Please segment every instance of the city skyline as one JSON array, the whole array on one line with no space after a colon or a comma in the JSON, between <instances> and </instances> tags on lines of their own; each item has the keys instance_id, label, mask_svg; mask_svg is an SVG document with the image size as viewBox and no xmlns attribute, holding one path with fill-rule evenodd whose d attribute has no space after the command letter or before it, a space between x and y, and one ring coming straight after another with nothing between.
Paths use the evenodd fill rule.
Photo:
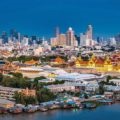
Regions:
<instances>
[{"instance_id":1,"label":"city skyline","mask_svg":"<svg viewBox=\"0 0 120 120\"><path fill-rule=\"evenodd\" d=\"M54 1L56 0L47 1L49 0L42 1L38 0L34 0L34 1L30 0L22 1L24 0L18 1L17 2L14 0L10 1L2 0L0 6L0 13L1 17L0 22L0 33L3 31L7 31L7 33L9 29L14 28L21 32L23 34L33 35L50 37L54 35L55 27L59 26L62 33L66 32L67 28L71 26L74 29L75 33L79 35L82 32L86 30L86 26L90 23L93 27L95 36L102 36L104 37L113 36L119 33L120 31L119 29L120 27L119 23L120 17L119 9L120 11L119 4L120 2L117 0L116 1L110 0L97 0L99 1L94 0L88 1L90 0L75 0L77 1L70 0L68 4L68 0Z\"/></svg>"}]
</instances>

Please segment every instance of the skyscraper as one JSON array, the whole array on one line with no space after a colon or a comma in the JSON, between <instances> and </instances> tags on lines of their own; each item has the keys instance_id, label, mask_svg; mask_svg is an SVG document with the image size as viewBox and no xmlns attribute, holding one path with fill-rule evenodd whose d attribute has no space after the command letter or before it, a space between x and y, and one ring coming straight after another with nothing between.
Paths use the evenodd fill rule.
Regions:
<instances>
[{"instance_id":1,"label":"skyscraper","mask_svg":"<svg viewBox=\"0 0 120 120\"><path fill-rule=\"evenodd\" d=\"M115 36L115 39L118 47L120 47L120 34L119 34Z\"/></svg>"},{"instance_id":2,"label":"skyscraper","mask_svg":"<svg viewBox=\"0 0 120 120\"><path fill-rule=\"evenodd\" d=\"M93 39L93 29L91 25L88 25L88 26L87 30L85 34L80 34L80 45L83 46L92 46L96 43L95 42Z\"/></svg>"},{"instance_id":3,"label":"skyscraper","mask_svg":"<svg viewBox=\"0 0 120 120\"><path fill-rule=\"evenodd\" d=\"M29 40L29 38L24 36L21 42L22 45L24 46L28 46Z\"/></svg>"},{"instance_id":4,"label":"skyscraper","mask_svg":"<svg viewBox=\"0 0 120 120\"><path fill-rule=\"evenodd\" d=\"M66 35L66 42L68 46L77 46L77 40L75 39L75 35L73 30L70 26L69 28Z\"/></svg>"},{"instance_id":5,"label":"skyscraper","mask_svg":"<svg viewBox=\"0 0 120 120\"><path fill-rule=\"evenodd\" d=\"M66 34L60 34L59 37L59 45L65 46L66 44Z\"/></svg>"},{"instance_id":6,"label":"skyscraper","mask_svg":"<svg viewBox=\"0 0 120 120\"><path fill-rule=\"evenodd\" d=\"M88 39L92 40L93 38L93 30L92 25L88 25L87 31L86 34Z\"/></svg>"},{"instance_id":7,"label":"skyscraper","mask_svg":"<svg viewBox=\"0 0 120 120\"><path fill-rule=\"evenodd\" d=\"M56 27L56 32L55 30L56 37L58 37L60 33L60 31L59 27Z\"/></svg>"},{"instance_id":8,"label":"skyscraper","mask_svg":"<svg viewBox=\"0 0 120 120\"><path fill-rule=\"evenodd\" d=\"M4 32L6 31L2 32L1 39L2 37L3 43L8 43L8 36L6 32Z\"/></svg>"}]
</instances>

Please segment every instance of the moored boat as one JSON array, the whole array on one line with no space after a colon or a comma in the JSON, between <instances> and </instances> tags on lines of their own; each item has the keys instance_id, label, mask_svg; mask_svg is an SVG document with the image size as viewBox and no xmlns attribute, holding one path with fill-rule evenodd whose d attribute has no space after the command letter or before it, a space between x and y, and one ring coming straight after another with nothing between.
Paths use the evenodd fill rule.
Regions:
<instances>
[{"instance_id":1,"label":"moored boat","mask_svg":"<svg viewBox=\"0 0 120 120\"><path fill-rule=\"evenodd\" d=\"M24 108L24 111L28 113L32 113L37 111L39 109L35 106L29 105L28 106Z\"/></svg>"},{"instance_id":2,"label":"moored boat","mask_svg":"<svg viewBox=\"0 0 120 120\"><path fill-rule=\"evenodd\" d=\"M23 112L23 109L20 107L15 106L15 107L9 109L9 112L14 114L18 114Z\"/></svg>"},{"instance_id":3,"label":"moored boat","mask_svg":"<svg viewBox=\"0 0 120 120\"><path fill-rule=\"evenodd\" d=\"M7 109L3 107L0 107L0 114L4 114L7 113Z\"/></svg>"},{"instance_id":4,"label":"moored boat","mask_svg":"<svg viewBox=\"0 0 120 120\"><path fill-rule=\"evenodd\" d=\"M44 112L48 111L48 108L44 106L39 106L39 108L38 109L42 112Z\"/></svg>"},{"instance_id":5,"label":"moored boat","mask_svg":"<svg viewBox=\"0 0 120 120\"><path fill-rule=\"evenodd\" d=\"M93 109L97 107L98 106L94 103L86 103L86 108L91 109Z\"/></svg>"},{"instance_id":6,"label":"moored boat","mask_svg":"<svg viewBox=\"0 0 120 120\"><path fill-rule=\"evenodd\" d=\"M97 101L103 104L108 105L113 104L113 100L108 99L105 99Z\"/></svg>"}]
</instances>

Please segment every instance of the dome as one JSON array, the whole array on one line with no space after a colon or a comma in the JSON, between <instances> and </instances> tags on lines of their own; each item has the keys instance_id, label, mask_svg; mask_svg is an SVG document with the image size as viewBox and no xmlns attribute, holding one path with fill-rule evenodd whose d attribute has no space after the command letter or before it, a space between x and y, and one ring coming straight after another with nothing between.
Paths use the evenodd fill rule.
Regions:
<instances>
[{"instance_id":1,"label":"dome","mask_svg":"<svg viewBox=\"0 0 120 120\"><path fill-rule=\"evenodd\" d=\"M69 31L72 31L72 27L69 27Z\"/></svg>"}]
</instances>

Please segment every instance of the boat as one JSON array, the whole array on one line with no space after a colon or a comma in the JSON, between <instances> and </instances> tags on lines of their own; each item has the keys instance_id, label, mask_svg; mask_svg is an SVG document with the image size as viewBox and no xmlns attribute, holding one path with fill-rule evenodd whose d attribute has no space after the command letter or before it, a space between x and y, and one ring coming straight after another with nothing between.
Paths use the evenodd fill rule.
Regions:
<instances>
[{"instance_id":1,"label":"boat","mask_svg":"<svg viewBox=\"0 0 120 120\"><path fill-rule=\"evenodd\" d=\"M113 100L109 99L104 99L102 100L97 101L101 103L103 103L101 104L109 105L113 104Z\"/></svg>"},{"instance_id":2,"label":"boat","mask_svg":"<svg viewBox=\"0 0 120 120\"><path fill-rule=\"evenodd\" d=\"M0 107L0 114L4 114L7 113L7 109L3 107Z\"/></svg>"},{"instance_id":3,"label":"boat","mask_svg":"<svg viewBox=\"0 0 120 120\"><path fill-rule=\"evenodd\" d=\"M78 108L81 109L85 108L84 107L84 105L80 104Z\"/></svg>"},{"instance_id":4,"label":"boat","mask_svg":"<svg viewBox=\"0 0 120 120\"><path fill-rule=\"evenodd\" d=\"M22 107L15 106L15 107L10 108L9 111L10 113L17 114L24 112L23 111Z\"/></svg>"},{"instance_id":5,"label":"boat","mask_svg":"<svg viewBox=\"0 0 120 120\"><path fill-rule=\"evenodd\" d=\"M40 112L44 112L48 111L48 108L44 106L39 106L38 110L42 111Z\"/></svg>"},{"instance_id":6,"label":"boat","mask_svg":"<svg viewBox=\"0 0 120 120\"><path fill-rule=\"evenodd\" d=\"M86 108L91 109L93 109L97 107L98 106L94 103L86 103Z\"/></svg>"},{"instance_id":7,"label":"boat","mask_svg":"<svg viewBox=\"0 0 120 120\"><path fill-rule=\"evenodd\" d=\"M49 105L48 108L49 109L51 110L60 108L62 107L58 104L51 104L53 105Z\"/></svg>"},{"instance_id":8,"label":"boat","mask_svg":"<svg viewBox=\"0 0 120 120\"><path fill-rule=\"evenodd\" d=\"M63 109L69 109L74 108L76 107L70 104L64 103L61 105L62 110Z\"/></svg>"},{"instance_id":9,"label":"boat","mask_svg":"<svg viewBox=\"0 0 120 120\"><path fill-rule=\"evenodd\" d=\"M28 106L24 108L24 111L28 113L32 113L37 111L39 109L35 106L29 105Z\"/></svg>"}]
</instances>

